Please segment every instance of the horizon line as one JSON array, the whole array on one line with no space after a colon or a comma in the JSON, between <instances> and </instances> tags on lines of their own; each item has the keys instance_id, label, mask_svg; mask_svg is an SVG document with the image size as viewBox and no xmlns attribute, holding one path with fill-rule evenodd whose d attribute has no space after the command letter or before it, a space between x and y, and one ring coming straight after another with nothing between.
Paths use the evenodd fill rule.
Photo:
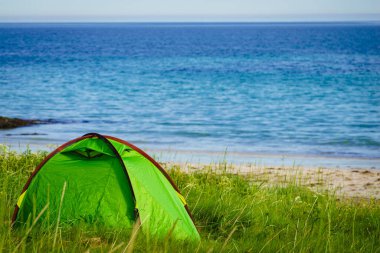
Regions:
<instances>
[{"instance_id":1,"label":"horizon line","mask_svg":"<svg viewBox=\"0 0 380 253\"><path fill-rule=\"evenodd\" d=\"M104 20L54 20L50 21L46 20L41 21L37 20L1 20L0 18L0 24L45 24L76 24L89 24L104 23L125 24L129 23L140 24L147 24L151 23L162 24L205 24L220 23L243 24L266 23L380 23L380 19L358 20L254 20L250 21L226 20L219 20L201 21L203 20L195 21L186 20L180 21L173 21L165 20L161 21L157 20L147 21L149 20L138 21L134 21L130 20L126 21Z\"/></svg>"}]
</instances>

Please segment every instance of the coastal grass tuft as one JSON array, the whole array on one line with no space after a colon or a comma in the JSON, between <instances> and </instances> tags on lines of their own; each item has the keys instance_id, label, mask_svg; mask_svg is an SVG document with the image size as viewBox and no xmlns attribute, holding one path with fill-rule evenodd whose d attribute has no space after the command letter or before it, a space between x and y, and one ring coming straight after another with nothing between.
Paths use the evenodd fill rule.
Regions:
<instances>
[{"instance_id":1,"label":"coastal grass tuft","mask_svg":"<svg viewBox=\"0 0 380 253\"><path fill-rule=\"evenodd\" d=\"M133 231L107 228L93 224L78 224L74 226L59 224L43 229L38 226L15 229L10 229L10 220L16 201L25 182L34 169L47 153L26 151L22 153L10 152L6 146L0 146L0 252L176 252L180 251L187 252L380 252L380 205L376 199L351 199L347 198L338 200L334 193L313 191L299 183L297 179L291 177L277 184L270 183L262 177L258 177L253 174L241 174L231 169L225 161L219 164L190 172L185 172L179 165L166 165L169 173L186 198L202 238L201 244L173 241L168 237L163 241L156 241L140 232L140 228L136 226Z\"/></svg>"}]
</instances>

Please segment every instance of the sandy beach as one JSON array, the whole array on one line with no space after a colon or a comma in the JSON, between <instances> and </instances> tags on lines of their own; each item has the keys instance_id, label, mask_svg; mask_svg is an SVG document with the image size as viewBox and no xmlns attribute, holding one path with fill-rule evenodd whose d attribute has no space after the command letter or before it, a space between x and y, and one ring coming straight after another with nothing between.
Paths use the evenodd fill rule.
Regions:
<instances>
[{"instance_id":1,"label":"sandy beach","mask_svg":"<svg viewBox=\"0 0 380 253\"><path fill-rule=\"evenodd\" d=\"M316 192L321 193L326 192L334 194L337 198L346 199L373 199L380 200L380 171L375 169L348 169L326 168L283 167L263 167L251 165L244 165L224 164L218 163L206 165L207 164L175 163L165 163L164 166L168 169L178 167L187 172L215 171L217 173L224 172L244 175L253 182L262 184L267 187L285 185L291 183L295 183L299 185L305 186Z\"/></svg>"}]
</instances>

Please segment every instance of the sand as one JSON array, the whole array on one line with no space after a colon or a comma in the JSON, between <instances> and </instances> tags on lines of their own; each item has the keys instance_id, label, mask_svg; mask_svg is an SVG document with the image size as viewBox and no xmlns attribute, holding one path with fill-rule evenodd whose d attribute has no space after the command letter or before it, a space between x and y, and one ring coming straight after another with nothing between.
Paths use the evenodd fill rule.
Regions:
<instances>
[{"instance_id":1,"label":"sand","mask_svg":"<svg viewBox=\"0 0 380 253\"><path fill-rule=\"evenodd\" d=\"M280 167L270 167L264 168L251 165L240 165L238 166L230 164L227 165L223 164L201 165L203 164L179 164L167 163L163 165L167 168L174 166L178 166L182 169L188 172L207 170L212 170L216 172L226 171L226 172L243 175L254 182L260 182L267 186L279 185L283 185L294 182L299 185L305 186L316 192L326 192L333 193L338 198L371 199L380 200L380 170L372 169L347 169L325 168Z\"/></svg>"}]
</instances>

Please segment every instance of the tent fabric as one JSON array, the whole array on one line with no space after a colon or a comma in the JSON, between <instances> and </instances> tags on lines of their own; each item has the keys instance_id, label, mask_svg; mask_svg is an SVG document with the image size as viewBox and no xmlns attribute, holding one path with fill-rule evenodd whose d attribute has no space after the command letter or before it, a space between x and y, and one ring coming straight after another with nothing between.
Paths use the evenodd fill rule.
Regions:
<instances>
[{"instance_id":1,"label":"tent fabric","mask_svg":"<svg viewBox=\"0 0 380 253\"><path fill-rule=\"evenodd\" d=\"M192 219L185 200L174 183L160 165L143 151L132 144L114 137L95 134L88 134L63 145L51 153L35 170L23 189L16 206L12 220L12 224L23 224L34 219L48 203L48 212L44 213L42 220L52 223L57 222L59 213L60 222L74 224L78 222L97 223L105 226L119 228L132 228L136 222L141 222L142 231L152 237L164 238L170 234L174 239L199 241L200 237Z\"/></svg>"}]
</instances>

